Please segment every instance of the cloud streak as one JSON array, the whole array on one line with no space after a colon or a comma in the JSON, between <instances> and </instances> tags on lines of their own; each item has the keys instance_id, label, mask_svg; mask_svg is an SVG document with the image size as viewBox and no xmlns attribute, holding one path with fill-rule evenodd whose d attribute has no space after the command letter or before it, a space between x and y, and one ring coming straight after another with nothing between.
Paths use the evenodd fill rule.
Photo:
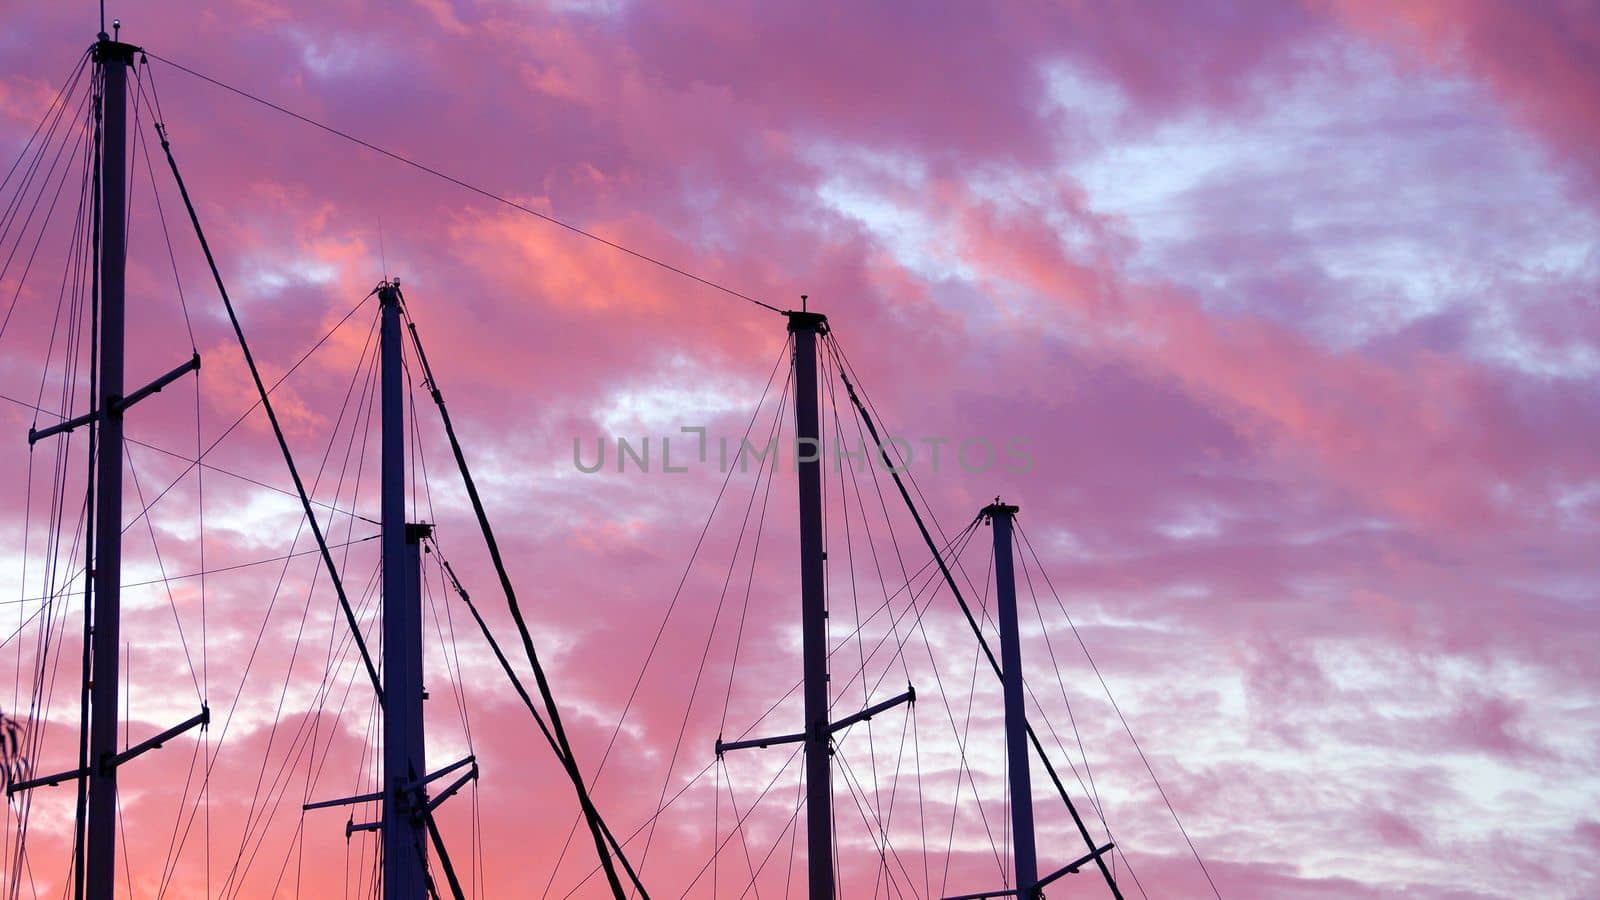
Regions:
<instances>
[{"instance_id":1,"label":"cloud streak","mask_svg":"<svg viewBox=\"0 0 1600 900\"><path fill-rule=\"evenodd\" d=\"M1206 896L1210 891L1065 622L1069 612L1227 898L1592 896L1596 870L1595 592L1597 351L1592 13L1580 5L1156 4L1038 8L463 2L283 4L251 1L199 10L157 2L128 15L124 34L172 58L603 236L783 307L811 295L891 433L1025 440L1037 464L1028 472L916 474L948 537L997 493L1017 502L1061 604L1037 572L1023 609L1033 702L1077 800L1104 815L1149 896ZM793 730L799 669L792 483L716 472L578 473L571 442L674 433L764 434L778 416L784 331L775 316L291 122L152 62L174 147L269 381L334 330L274 396L319 503L375 516L368 310L334 327L383 274L398 274L480 479L598 801L662 895L776 894L790 873L797 768L782 748L713 758L716 737ZM203 548L193 458L253 403L251 389L169 185L159 181L183 303L140 163L130 250L131 381L200 350L204 374L141 405L128 426L145 501L174 486L127 534L130 581L209 569L217 574L128 589L131 738L158 731L208 698L219 723L141 759L124 784L128 879L141 896L324 896L370 878L371 836L339 846L340 815L294 808L371 782L372 706L324 575L310 549L263 419L251 415L205 456ZM885 715L842 741L835 793L846 896L920 895L998 886L1005 798L997 691L882 474L830 472L830 597L837 709L845 711L917 684L915 713ZM562 853L577 807L457 599L429 568L430 761L476 752L485 781L442 811L457 865L487 895L603 896L582 834ZM17 321L0 341L0 421L8 431L0 526L9 536L0 621L23 712L44 621L65 641L51 704L31 717L46 769L67 768L76 724L76 596L42 604L51 461L19 437L58 410L61 366L53 270L23 284ZM70 10L16 7L1 43L0 143L15 153L88 29ZM415 516L438 521L441 546L499 635L511 633L425 393L418 396ZM69 789L34 799L26 890L58 893L71 835ZM377 621L370 522L327 511L327 525L362 622ZM1042 859L1076 856L1076 835L1037 776ZM987 530L960 557L974 605L986 605ZM850 441L855 427L841 392L835 428ZM188 817L205 782L210 816Z\"/></svg>"}]
</instances>

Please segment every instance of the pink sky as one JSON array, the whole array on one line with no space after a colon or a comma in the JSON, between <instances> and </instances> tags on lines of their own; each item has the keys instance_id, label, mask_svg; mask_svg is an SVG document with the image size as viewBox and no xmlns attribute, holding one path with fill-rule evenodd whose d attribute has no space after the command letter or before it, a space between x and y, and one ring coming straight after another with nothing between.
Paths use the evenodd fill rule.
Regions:
<instances>
[{"instance_id":1,"label":"pink sky","mask_svg":"<svg viewBox=\"0 0 1600 900\"><path fill-rule=\"evenodd\" d=\"M951 535L997 493L1021 505L1023 526L1225 898L1600 897L1600 727L1592 544L1597 530L1600 234L1600 10L1581 2L969 4L432 0L241 3L110 3L128 41L779 307L812 297L894 434L1026 441L1029 472L915 469L928 506ZM576 472L572 441L672 435L689 425L738 440L785 341L781 318L355 147L152 61L173 146L267 378L280 375L387 272L398 274L484 489L586 772L594 773L718 492L718 473ZM325 577L306 557L209 577L128 589L131 740L193 715L204 693L217 716L208 849L202 820L176 856L165 897L353 896L372 841L343 842L344 812L297 813L300 802L361 791L371 710ZM796 783L787 748L743 752L693 784L718 733L739 734L799 678L794 486L779 473L754 570L737 533L755 481L735 474L595 790L614 831L628 835L686 783L640 858L653 896L739 897L770 847L755 890L783 892ZM918 685L915 761L901 710L844 743L835 784L844 897L992 889L1001 879L971 784L1004 851L999 697L947 592L934 596L921 629L864 664L877 689L863 699L854 619L906 584L879 510L872 539L842 531L856 498L829 512L836 712ZM439 629L429 622L430 760L445 764L469 747L454 697L465 696L483 782L445 805L445 835L481 897L568 895L594 864L582 834L555 868L577 804L459 603L434 586ZM1213 896L1048 592L1023 642L1039 712L1065 731L1070 700L1106 818L1149 897ZM376 469L339 411L376 306L358 314L276 394L300 464L312 474L335 442L317 498L377 516ZM94 27L92 3L0 3L0 151L13 159ZM6 535L0 637L40 606L51 449L35 449L29 490L28 408L0 402L0 527ZM251 402L253 391L164 167L155 169L203 367L200 433L208 444ZM169 369L191 350L142 160L132 203L130 384ZM199 485L172 456L135 445L128 515L170 482L177 487L127 532L128 582L168 575L200 569ZM188 737L142 758L122 776L130 896L157 897L196 742ZM214 470L204 476L207 569L287 554L301 518L293 499ZM418 412L440 542L509 648L516 643L434 415ZM56 309L63 256L45 251L0 342L0 395L38 397ZM73 799L65 786L34 797L25 876L14 869L15 802L7 818L6 880L26 896L60 896ZM71 768L77 715L77 596L56 610L67 637L36 764L40 772ZM195 388L187 381L134 411L128 434L176 453L195 453ZM290 483L259 415L211 451L207 463L282 488ZM1068 818L1035 772L1043 869L1083 852ZM0 665L21 670L22 705L37 657L37 624L0 648ZM703 878L712 845L775 775L777 787ZM358 601L375 561L369 543L351 548L344 577ZM892 505L900 556L914 572L929 556ZM982 599L986 528L961 559ZM873 836L894 796L891 861L880 867ZM1067 879L1051 896L1107 896L1089 873ZM783 705L752 733L798 729L798 706ZM328 528L341 541L373 530L340 516ZM966 775L950 722L968 733Z\"/></svg>"}]
</instances>

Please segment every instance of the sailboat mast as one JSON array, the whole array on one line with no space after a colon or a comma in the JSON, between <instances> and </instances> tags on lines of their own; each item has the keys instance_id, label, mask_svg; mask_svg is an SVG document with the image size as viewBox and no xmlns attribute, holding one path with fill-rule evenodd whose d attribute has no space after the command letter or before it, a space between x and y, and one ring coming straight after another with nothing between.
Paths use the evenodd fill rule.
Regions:
<instances>
[{"instance_id":1,"label":"sailboat mast","mask_svg":"<svg viewBox=\"0 0 1600 900\"><path fill-rule=\"evenodd\" d=\"M1017 897L1029 900L1034 897L1038 879L1030 773L1030 759L1024 696L1013 555L1013 518L1020 508L997 502L982 510L990 521L993 534L997 619L1001 648L1001 667L1013 845L1014 883Z\"/></svg>"},{"instance_id":2,"label":"sailboat mast","mask_svg":"<svg viewBox=\"0 0 1600 900\"><path fill-rule=\"evenodd\" d=\"M384 893L386 900L423 900L427 894L425 851L427 810L418 807L422 793L416 789L426 774L423 717L423 686L420 596L420 544L429 527L406 523L404 387L400 296L397 284L386 282L378 288L381 313L380 333L382 434L381 493L384 715L383 729L384 787L382 810Z\"/></svg>"},{"instance_id":3,"label":"sailboat mast","mask_svg":"<svg viewBox=\"0 0 1600 900\"><path fill-rule=\"evenodd\" d=\"M98 409L93 580L91 716L90 725L85 880L88 895L93 900L111 900L114 891L116 854L121 538L124 439L121 403L124 382L127 75L135 47L112 40L102 31L93 57L99 70L102 99L102 147L99 177L99 316L98 381L95 402Z\"/></svg>"},{"instance_id":4,"label":"sailboat mast","mask_svg":"<svg viewBox=\"0 0 1600 900\"><path fill-rule=\"evenodd\" d=\"M788 313L788 327L794 342L794 399L799 502L805 739L804 748L807 801L807 832L809 896L812 900L831 900L834 896L834 879L831 795L831 729L828 684L827 611L825 598L820 435L817 366L817 338L826 331L826 317L802 311Z\"/></svg>"},{"instance_id":5,"label":"sailboat mast","mask_svg":"<svg viewBox=\"0 0 1600 900\"><path fill-rule=\"evenodd\" d=\"M831 771L832 735L893 708L916 702L915 690L909 683L905 692L834 721L830 717L824 529L822 514L822 442L819 421L818 338L829 333L826 317L803 309L784 312L792 338L796 452L800 525L804 730L796 733L725 741L719 735L715 747L719 757L730 751L799 742L804 744L809 896L812 900L832 900L836 895L833 837Z\"/></svg>"}]
</instances>

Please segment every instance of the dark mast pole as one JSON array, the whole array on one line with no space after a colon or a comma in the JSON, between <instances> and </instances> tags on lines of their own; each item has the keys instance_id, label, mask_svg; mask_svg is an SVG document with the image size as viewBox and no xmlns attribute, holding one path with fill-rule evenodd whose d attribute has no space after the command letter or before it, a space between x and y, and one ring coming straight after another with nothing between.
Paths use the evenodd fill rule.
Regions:
<instances>
[{"instance_id":1,"label":"dark mast pole","mask_svg":"<svg viewBox=\"0 0 1600 900\"><path fill-rule=\"evenodd\" d=\"M810 900L831 900L835 896L831 796L831 731L828 678L827 616L824 575L824 552L817 360L817 338L827 330L826 316L803 311L786 313L794 344L794 399L799 500L802 603L805 737L804 747L807 800L807 836Z\"/></svg>"},{"instance_id":2,"label":"dark mast pole","mask_svg":"<svg viewBox=\"0 0 1600 900\"><path fill-rule=\"evenodd\" d=\"M111 39L102 30L94 53L101 77L103 122L99 204L100 326L96 407L98 411L93 580L92 673L85 873L87 896L96 900L112 900L115 886L116 851L119 664L123 432L122 413L118 406L123 394L124 354L126 139L126 78L135 47Z\"/></svg>"},{"instance_id":3,"label":"dark mast pole","mask_svg":"<svg viewBox=\"0 0 1600 900\"><path fill-rule=\"evenodd\" d=\"M983 510L992 527L997 598L997 619L1001 648L1001 668L1013 842L1015 896L1024 900L1033 898L1038 880L1027 732L1013 557L1013 518L1020 508L997 501Z\"/></svg>"},{"instance_id":4,"label":"dark mast pole","mask_svg":"<svg viewBox=\"0 0 1600 900\"><path fill-rule=\"evenodd\" d=\"M382 810L384 897L388 900L424 900L428 893L425 860L427 810L416 808L421 794L415 787L425 775L420 590L420 544L429 527L406 524L404 388L400 297L397 283L385 282L378 289L381 313L380 335L382 432L381 519L382 558L384 719L383 725L384 783Z\"/></svg>"}]
</instances>

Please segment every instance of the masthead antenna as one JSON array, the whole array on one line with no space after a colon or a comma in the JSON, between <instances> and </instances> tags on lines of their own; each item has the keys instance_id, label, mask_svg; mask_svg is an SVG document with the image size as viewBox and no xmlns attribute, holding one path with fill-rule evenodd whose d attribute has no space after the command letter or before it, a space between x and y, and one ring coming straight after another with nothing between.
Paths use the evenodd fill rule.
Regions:
<instances>
[{"instance_id":1,"label":"masthead antenna","mask_svg":"<svg viewBox=\"0 0 1600 900\"><path fill-rule=\"evenodd\" d=\"M388 281L388 274L386 258L386 251L384 245L383 229L381 216L381 212L378 213L378 238L380 246L380 263L382 270L383 280Z\"/></svg>"}]
</instances>

